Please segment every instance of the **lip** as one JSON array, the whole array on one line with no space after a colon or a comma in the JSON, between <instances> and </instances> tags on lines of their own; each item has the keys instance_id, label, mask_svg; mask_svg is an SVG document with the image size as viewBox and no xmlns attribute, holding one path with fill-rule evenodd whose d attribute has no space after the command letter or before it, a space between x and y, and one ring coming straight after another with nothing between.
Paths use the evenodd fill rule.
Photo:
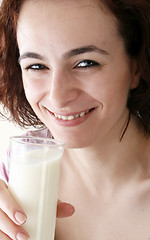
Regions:
<instances>
[{"instance_id":1,"label":"lip","mask_svg":"<svg viewBox=\"0 0 150 240\"><path fill-rule=\"evenodd\" d=\"M83 112L87 112L88 110L90 111L83 116L76 118L72 120L65 120L57 118L54 115L54 113L47 109L48 113L50 113L50 114L58 125L66 127L73 127L78 125L82 123L87 120L90 116L95 110L97 108L90 108L92 109L88 109L84 111L71 113L68 114L68 113L63 114L57 113L58 115L65 116L69 116L74 115L72 116L79 115Z\"/></svg>"}]
</instances>

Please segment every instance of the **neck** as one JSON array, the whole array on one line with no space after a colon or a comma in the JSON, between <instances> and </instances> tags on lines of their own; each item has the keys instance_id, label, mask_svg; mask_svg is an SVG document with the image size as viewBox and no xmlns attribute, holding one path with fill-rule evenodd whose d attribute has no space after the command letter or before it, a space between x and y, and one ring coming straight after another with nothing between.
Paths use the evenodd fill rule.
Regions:
<instances>
[{"instance_id":1,"label":"neck","mask_svg":"<svg viewBox=\"0 0 150 240\"><path fill-rule=\"evenodd\" d=\"M111 139L105 141L99 142L93 146L85 148L79 149L71 149L67 150L69 155L68 155L75 163L78 167L81 174L85 177L89 178L89 174L91 179L97 183L103 182L111 184L121 184L130 180L136 179L144 174L147 169L147 159L146 155L147 151L147 146L149 141L139 129L138 124L136 124L136 121L132 116L127 130L121 141L118 139ZM143 151L146 154L143 157Z\"/></svg>"}]
</instances>

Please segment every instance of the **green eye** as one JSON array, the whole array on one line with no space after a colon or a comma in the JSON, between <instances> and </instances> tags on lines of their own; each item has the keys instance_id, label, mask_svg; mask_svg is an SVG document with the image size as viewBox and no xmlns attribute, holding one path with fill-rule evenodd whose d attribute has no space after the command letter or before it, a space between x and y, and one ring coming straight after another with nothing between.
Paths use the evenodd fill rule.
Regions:
<instances>
[{"instance_id":1,"label":"green eye","mask_svg":"<svg viewBox=\"0 0 150 240\"><path fill-rule=\"evenodd\" d=\"M77 68L87 68L99 66L99 63L96 62L91 60L85 60L83 61L82 61L77 64Z\"/></svg>"}]
</instances>

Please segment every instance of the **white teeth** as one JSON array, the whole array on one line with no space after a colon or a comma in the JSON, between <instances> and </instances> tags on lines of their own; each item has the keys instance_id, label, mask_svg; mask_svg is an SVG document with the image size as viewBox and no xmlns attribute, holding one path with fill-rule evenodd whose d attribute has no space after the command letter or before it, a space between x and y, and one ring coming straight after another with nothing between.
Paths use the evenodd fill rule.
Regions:
<instances>
[{"instance_id":1,"label":"white teeth","mask_svg":"<svg viewBox=\"0 0 150 240\"><path fill-rule=\"evenodd\" d=\"M85 112L82 112L80 115L80 117L84 116L85 114Z\"/></svg>"},{"instance_id":2,"label":"white teeth","mask_svg":"<svg viewBox=\"0 0 150 240\"><path fill-rule=\"evenodd\" d=\"M54 115L56 118L64 120L64 121L69 120L73 120L77 118L81 117L87 114L88 112L89 114L89 110L86 111L79 114L77 114L73 116L74 115L66 116L62 116L58 114L54 113Z\"/></svg>"},{"instance_id":3,"label":"white teeth","mask_svg":"<svg viewBox=\"0 0 150 240\"><path fill-rule=\"evenodd\" d=\"M75 115L75 118L78 118L79 116L79 114Z\"/></svg>"},{"instance_id":4,"label":"white teeth","mask_svg":"<svg viewBox=\"0 0 150 240\"><path fill-rule=\"evenodd\" d=\"M67 120L71 120L75 119L75 117L71 115L72 116L69 116Z\"/></svg>"},{"instance_id":5,"label":"white teeth","mask_svg":"<svg viewBox=\"0 0 150 240\"><path fill-rule=\"evenodd\" d=\"M62 120L68 120L68 117L66 116L61 116Z\"/></svg>"},{"instance_id":6,"label":"white teeth","mask_svg":"<svg viewBox=\"0 0 150 240\"><path fill-rule=\"evenodd\" d=\"M56 116L60 119L62 118L60 115Z\"/></svg>"}]
</instances>

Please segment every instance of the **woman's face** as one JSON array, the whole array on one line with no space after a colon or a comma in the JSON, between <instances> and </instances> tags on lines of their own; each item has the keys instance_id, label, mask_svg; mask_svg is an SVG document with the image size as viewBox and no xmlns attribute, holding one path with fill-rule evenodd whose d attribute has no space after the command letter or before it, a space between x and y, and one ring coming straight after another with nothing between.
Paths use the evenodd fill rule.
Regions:
<instances>
[{"instance_id":1,"label":"woman's face","mask_svg":"<svg viewBox=\"0 0 150 240\"><path fill-rule=\"evenodd\" d=\"M41 120L50 130L56 139L64 141L68 147L85 147L90 146L108 137L119 137L128 115L127 105L127 101L129 90L137 86L138 82L138 76L135 61L129 59L125 52L123 40L119 35L117 29L117 24L113 16L99 6L98 1L84 1L84 5L79 1L71 1L65 0L61 1L45 0L41 0L33 1L29 0L23 5L18 22L17 33L18 44L20 52L20 63L22 71L23 82L26 96L34 111Z\"/></svg>"}]
</instances>

